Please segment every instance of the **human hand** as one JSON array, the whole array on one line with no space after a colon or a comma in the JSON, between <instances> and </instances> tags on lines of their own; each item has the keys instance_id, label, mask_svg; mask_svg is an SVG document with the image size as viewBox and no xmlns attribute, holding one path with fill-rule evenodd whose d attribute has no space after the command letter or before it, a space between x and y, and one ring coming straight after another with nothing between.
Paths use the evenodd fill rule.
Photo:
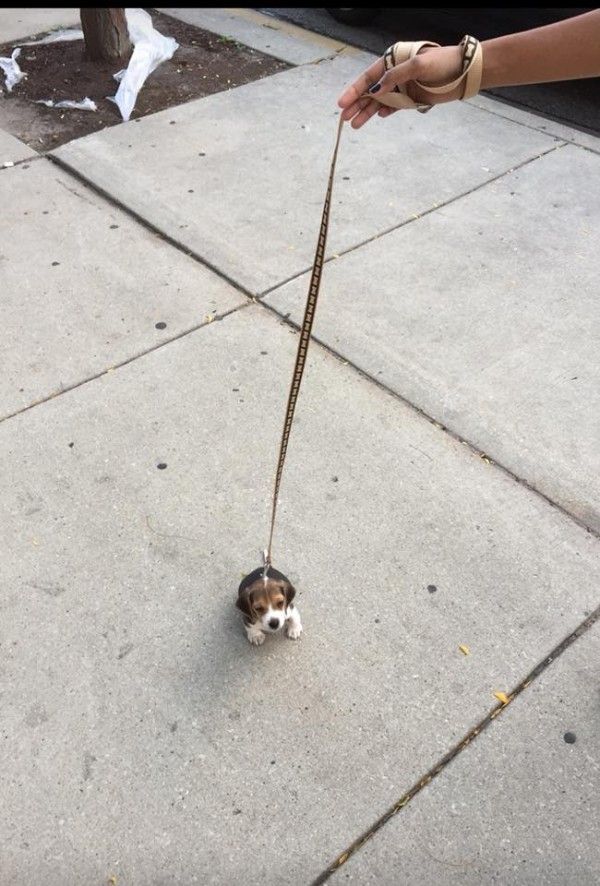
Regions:
<instances>
[{"instance_id":1,"label":"human hand","mask_svg":"<svg viewBox=\"0 0 600 886\"><path fill-rule=\"evenodd\" d=\"M461 75L462 67L462 51L460 46L435 47L425 46L413 58L394 67L386 72L383 57L379 59L364 72L354 83L347 87L338 100L338 104L342 109L342 118L347 121L351 120L352 127L358 129L376 114L384 118L395 113L396 109L381 104L375 97L380 98L393 91L396 85L403 86L409 97L418 103L433 105L459 99L462 93L462 85L448 93L438 94L426 91L426 86L442 86L451 82ZM368 97L369 90L374 97Z\"/></svg>"}]
</instances>

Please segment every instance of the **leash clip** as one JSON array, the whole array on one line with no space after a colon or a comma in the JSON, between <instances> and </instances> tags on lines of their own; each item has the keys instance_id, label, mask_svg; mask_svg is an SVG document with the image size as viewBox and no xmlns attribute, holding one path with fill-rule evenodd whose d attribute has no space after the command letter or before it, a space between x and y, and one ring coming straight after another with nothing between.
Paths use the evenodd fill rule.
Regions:
<instances>
[{"instance_id":1,"label":"leash clip","mask_svg":"<svg viewBox=\"0 0 600 886\"><path fill-rule=\"evenodd\" d=\"M264 566L263 571L263 580L266 582L268 575L268 571L271 566L271 561L268 549L264 549L262 553Z\"/></svg>"}]
</instances>

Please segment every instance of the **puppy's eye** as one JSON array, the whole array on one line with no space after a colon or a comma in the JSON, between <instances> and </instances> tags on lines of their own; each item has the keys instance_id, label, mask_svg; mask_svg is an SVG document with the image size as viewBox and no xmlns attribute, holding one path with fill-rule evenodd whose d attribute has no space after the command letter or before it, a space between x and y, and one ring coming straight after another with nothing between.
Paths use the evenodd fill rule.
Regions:
<instances>
[{"instance_id":1,"label":"puppy's eye","mask_svg":"<svg viewBox=\"0 0 600 886\"><path fill-rule=\"evenodd\" d=\"M260 604L254 607L257 614L261 615L265 613L266 609L263 604Z\"/></svg>"},{"instance_id":2,"label":"puppy's eye","mask_svg":"<svg viewBox=\"0 0 600 886\"><path fill-rule=\"evenodd\" d=\"M282 609L284 606L284 600L280 600L275 604L277 609Z\"/></svg>"}]
</instances>

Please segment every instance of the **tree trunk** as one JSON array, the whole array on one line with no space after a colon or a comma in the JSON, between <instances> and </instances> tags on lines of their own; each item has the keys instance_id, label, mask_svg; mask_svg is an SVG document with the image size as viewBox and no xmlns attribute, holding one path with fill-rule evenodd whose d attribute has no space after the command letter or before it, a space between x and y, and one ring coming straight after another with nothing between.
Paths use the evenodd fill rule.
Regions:
<instances>
[{"instance_id":1,"label":"tree trunk","mask_svg":"<svg viewBox=\"0 0 600 886\"><path fill-rule=\"evenodd\" d=\"M107 61L120 60L129 52L131 48L124 8L79 8L87 55L92 60L103 60Z\"/></svg>"}]
</instances>

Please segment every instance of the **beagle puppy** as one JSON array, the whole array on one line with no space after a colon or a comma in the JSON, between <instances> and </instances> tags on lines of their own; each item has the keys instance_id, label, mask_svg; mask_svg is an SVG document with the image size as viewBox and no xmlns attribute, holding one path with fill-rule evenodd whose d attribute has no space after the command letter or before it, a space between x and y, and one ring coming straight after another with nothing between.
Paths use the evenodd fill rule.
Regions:
<instances>
[{"instance_id":1,"label":"beagle puppy","mask_svg":"<svg viewBox=\"0 0 600 886\"><path fill-rule=\"evenodd\" d=\"M266 633L275 633L285 625L287 637L294 640L299 638L302 632L302 626L299 613L293 602L296 591L286 576L269 566L266 573L263 567L256 569L244 578L240 584L236 606L243 613L246 632L249 642L254 645L263 645Z\"/></svg>"}]
</instances>

